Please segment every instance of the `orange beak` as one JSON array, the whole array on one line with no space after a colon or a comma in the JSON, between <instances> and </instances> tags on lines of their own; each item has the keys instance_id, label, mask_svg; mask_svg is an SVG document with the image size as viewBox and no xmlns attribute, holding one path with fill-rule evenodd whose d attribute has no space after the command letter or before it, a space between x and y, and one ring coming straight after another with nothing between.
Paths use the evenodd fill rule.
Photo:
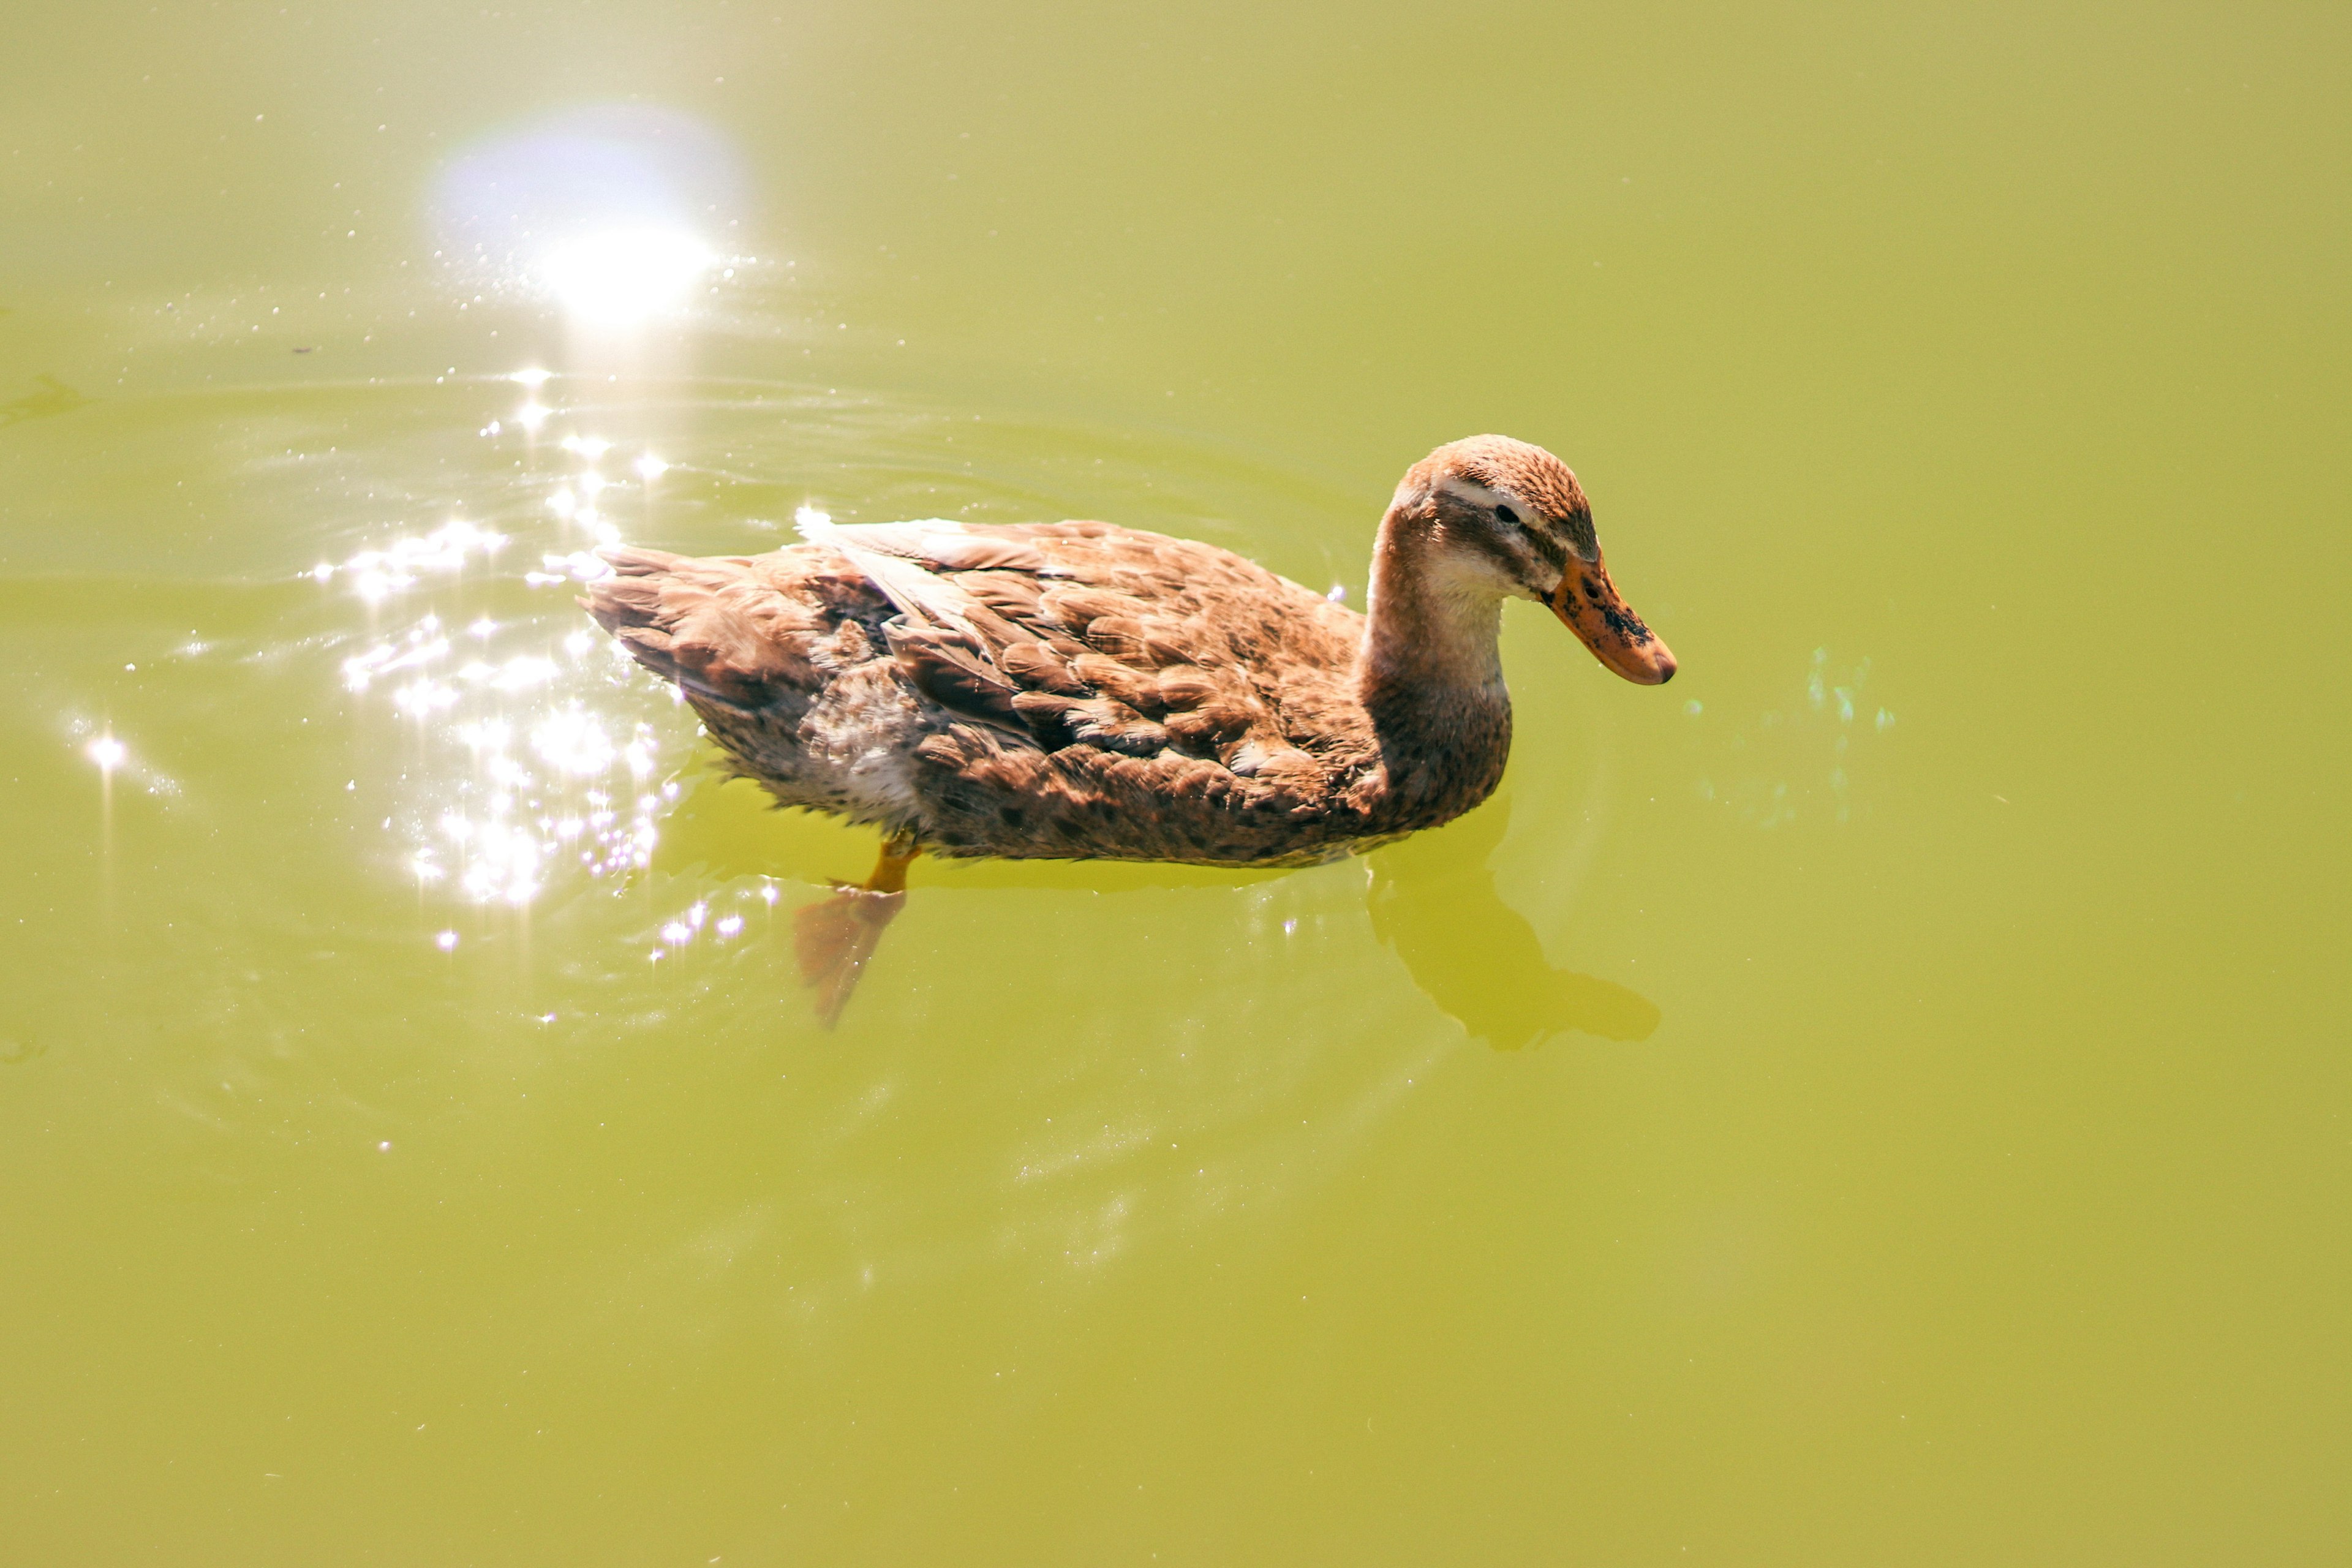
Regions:
<instances>
[{"instance_id":1,"label":"orange beak","mask_svg":"<svg viewBox=\"0 0 2352 1568\"><path fill-rule=\"evenodd\" d=\"M1556 614L1581 639L1603 665L1628 680L1643 685L1661 685L1671 679L1678 668L1676 661L1665 646L1618 595L1600 558L1587 564L1571 557L1569 567L1550 604Z\"/></svg>"}]
</instances>

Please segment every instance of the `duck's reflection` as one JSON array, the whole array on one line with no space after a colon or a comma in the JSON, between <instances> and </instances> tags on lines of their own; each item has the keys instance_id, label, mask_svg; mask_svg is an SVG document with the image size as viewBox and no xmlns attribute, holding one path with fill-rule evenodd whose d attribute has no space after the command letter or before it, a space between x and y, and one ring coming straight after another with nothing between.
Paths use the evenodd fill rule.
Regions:
<instances>
[{"instance_id":1,"label":"duck's reflection","mask_svg":"<svg viewBox=\"0 0 2352 1568\"><path fill-rule=\"evenodd\" d=\"M1579 1031L1614 1040L1637 1041L1650 1037L1662 1019L1658 1007L1629 989L1592 976L1551 968L1531 925L1499 899L1486 861L1507 830L1511 808L1507 798L1498 798L1452 825L1406 839L1370 856L1369 910L1377 937L1398 954L1419 988L1473 1036L1499 1049L1518 1049L1561 1032Z\"/></svg>"},{"instance_id":2,"label":"duck's reflection","mask_svg":"<svg viewBox=\"0 0 2352 1568\"><path fill-rule=\"evenodd\" d=\"M1551 968L1531 925L1499 899L1487 861L1508 830L1510 803L1500 796L1468 816L1369 855L1369 915L1378 940L1396 952L1418 987L1473 1036L1499 1049L1520 1049L1560 1032L1578 1031L1621 1042L1645 1040L1662 1020L1658 1007L1626 987L1592 976ZM744 881L760 880L759 894L774 902L776 876L808 876L783 868L851 869L873 856L873 831L806 812L775 812L760 788L747 780L704 780L670 814L651 862L655 870ZM1055 889L1129 892L1252 885L1304 873L1147 863L991 860L919 862L918 879L930 885L968 889ZM687 941L688 924L676 924L675 941ZM692 931L700 930L700 917L689 910Z\"/></svg>"}]
</instances>

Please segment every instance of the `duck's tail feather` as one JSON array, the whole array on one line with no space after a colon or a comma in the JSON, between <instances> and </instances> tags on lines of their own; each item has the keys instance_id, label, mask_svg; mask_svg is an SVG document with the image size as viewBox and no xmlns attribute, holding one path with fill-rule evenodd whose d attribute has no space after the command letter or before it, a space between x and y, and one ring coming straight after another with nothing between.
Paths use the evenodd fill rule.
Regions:
<instances>
[{"instance_id":1,"label":"duck's tail feather","mask_svg":"<svg viewBox=\"0 0 2352 1568\"><path fill-rule=\"evenodd\" d=\"M766 706L788 689L811 689L822 680L805 655L805 635L822 629L820 616L759 574L746 557L695 558L625 545L600 551L614 574L587 584L579 602L642 666L695 693L748 710Z\"/></svg>"}]
</instances>

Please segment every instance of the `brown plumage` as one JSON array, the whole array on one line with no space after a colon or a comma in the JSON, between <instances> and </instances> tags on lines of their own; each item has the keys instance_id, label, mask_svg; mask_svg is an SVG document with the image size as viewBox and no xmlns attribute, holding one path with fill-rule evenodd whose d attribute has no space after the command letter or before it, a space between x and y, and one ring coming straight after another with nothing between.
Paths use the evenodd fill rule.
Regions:
<instances>
[{"instance_id":1,"label":"brown plumage","mask_svg":"<svg viewBox=\"0 0 2352 1568\"><path fill-rule=\"evenodd\" d=\"M883 826L904 854L1139 859L1234 865L1289 865L1329 858L1450 819L1487 796L1509 750L1510 713L1496 650L1501 599L1511 595L1546 602L1619 673L1649 683L1671 678L1674 659L1609 585L1582 492L1570 470L1540 448L1491 435L1443 447L1408 472L1379 529L1369 616L1360 616L1231 552L1202 543L1086 521L1002 527L939 522L804 528L807 542L757 557L688 558L630 546L605 552L614 575L591 584L583 605L649 669L677 683L738 769L788 803Z\"/></svg>"}]
</instances>

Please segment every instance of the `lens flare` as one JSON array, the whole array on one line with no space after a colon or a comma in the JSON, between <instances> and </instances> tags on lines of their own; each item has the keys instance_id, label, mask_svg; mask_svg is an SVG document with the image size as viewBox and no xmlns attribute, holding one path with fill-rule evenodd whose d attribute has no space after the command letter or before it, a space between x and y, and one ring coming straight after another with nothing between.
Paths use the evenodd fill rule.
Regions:
<instances>
[{"instance_id":1,"label":"lens flare","mask_svg":"<svg viewBox=\"0 0 2352 1568\"><path fill-rule=\"evenodd\" d=\"M632 229L601 232L562 244L547 255L537 270L541 279L572 316L596 325L627 327L679 308L719 258L698 238L677 229Z\"/></svg>"}]
</instances>

